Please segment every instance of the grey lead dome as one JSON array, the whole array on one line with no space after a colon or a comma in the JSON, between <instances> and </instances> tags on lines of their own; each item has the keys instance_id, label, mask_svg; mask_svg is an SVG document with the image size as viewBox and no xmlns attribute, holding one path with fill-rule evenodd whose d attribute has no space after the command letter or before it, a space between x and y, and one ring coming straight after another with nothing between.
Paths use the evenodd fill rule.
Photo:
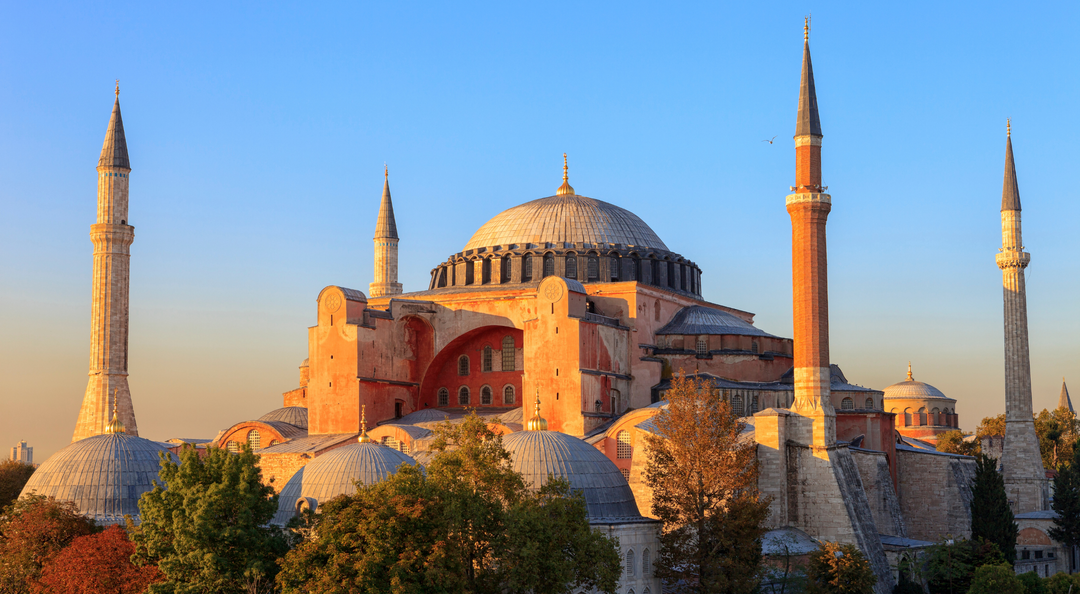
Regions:
<instances>
[{"instance_id":1,"label":"grey lead dome","mask_svg":"<svg viewBox=\"0 0 1080 594\"><path fill-rule=\"evenodd\" d=\"M21 492L20 497L33 493L75 503L82 514L101 524L123 524L125 515L129 515L138 523L140 516L138 501L142 494L153 489L160 469L160 453L165 452L178 464L177 457L156 442L123 433L113 433L93 436L73 443L53 455L36 470Z\"/></svg>"},{"instance_id":2,"label":"grey lead dome","mask_svg":"<svg viewBox=\"0 0 1080 594\"><path fill-rule=\"evenodd\" d=\"M581 491L585 498L589 520L632 518L641 518L632 492L626 480L614 463L594 447L575 437L557 431L534 431L528 430L509 434L503 437L503 445L512 457L513 469L521 474L536 490L547 483L550 476L567 479L572 490Z\"/></svg>"}]
</instances>

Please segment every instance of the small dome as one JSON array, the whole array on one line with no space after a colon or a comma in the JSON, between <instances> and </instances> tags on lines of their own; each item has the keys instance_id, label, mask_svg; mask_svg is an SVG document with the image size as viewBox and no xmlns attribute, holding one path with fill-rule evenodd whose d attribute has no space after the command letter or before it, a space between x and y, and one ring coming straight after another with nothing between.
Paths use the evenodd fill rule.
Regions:
<instances>
[{"instance_id":1,"label":"small dome","mask_svg":"<svg viewBox=\"0 0 1080 594\"><path fill-rule=\"evenodd\" d=\"M164 447L153 441L123 433L95 435L73 443L54 454L36 470L21 492L20 496L34 493L76 503L82 514L101 524L116 524L124 522L124 515L130 515L138 523L140 515L138 501L142 494L153 489L160 469L160 452L166 452L177 464L179 460Z\"/></svg>"},{"instance_id":2,"label":"small dome","mask_svg":"<svg viewBox=\"0 0 1080 594\"><path fill-rule=\"evenodd\" d=\"M281 490L279 500L279 508L273 519L274 523L284 525L295 515L299 504L306 503L314 507L342 494L355 493L357 481L365 485L375 484L396 471L401 464L414 464L416 460L398 451L372 442L355 443L332 450L318 457L297 471Z\"/></svg>"},{"instance_id":3,"label":"small dome","mask_svg":"<svg viewBox=\"0 0 1080 594\"><path fill-rule=\"evenodd\" d=\"M636 518L640 517L633 493L619 469L602 453L594 447L575 437L557 431L521 431L506 435L503 439L504 446L511 455L514 470L520 473L536 489L547 483L549 475L567 479L572 490L582 490L586 502L588 516L594 520L606 518Z\"/></svg>"},{"instance_id":4,"label":"small dome","mask_svg":"<svg viewBox=\"0 0 1080 594\"><path fill-rule=\"evenodd\" d=\"M955 402L955 399L948 398L937 388L929 384L914 380L912 374L910 364L909 364L907 380L889 386L884 389L884 399L943 399Z\"/></svg>"},{"instance_id":5,"label":"small dome","mask_svg":"<svg viewBox=\"0 0 1080 594\"><path fill-rule=\"evenodd\" d=\"M452 414L441 410L427 408L412 412L394 421L394 424L403 425L413 425L421 423L437 423L460 417L461 413L456 413Z\"/></svg>"},{"instance_id":6,"label":"small dome","mask_svg":"<svg viewBox=\"0 0 1080 594\"><path fill-rule=\"evenodd\" d=\"M308 410L304 407L294 407L279 408L265 414L257 419L258 421L269 422L273 421L286 423L304 429L308 429Z\"/></svg>"},{"instance_id":7,"label":"small dome","mask_svg":"<svg viewBox=\"0 0 1080 594\"><path fill-rule=\"evenodd\" d=\"M575 194L562 194L528 202L504 211L480 227L465 246L463 251L487 247L529 244L564 243L619 244L670 251L653 230L634 213L609 203Z\"/></svg>"},{"instance_id":8,"label":"small dome","mask_svg":"<svg viewBox=\"0 0 1080 594\"><path fill-rule=\"evenodd\" d=\"M705 306L694 305L685 307L679 310L670 322L656 332L657 335L746 335L751 336L774 337L731 313Z\"/></svg>"}]
</instances>

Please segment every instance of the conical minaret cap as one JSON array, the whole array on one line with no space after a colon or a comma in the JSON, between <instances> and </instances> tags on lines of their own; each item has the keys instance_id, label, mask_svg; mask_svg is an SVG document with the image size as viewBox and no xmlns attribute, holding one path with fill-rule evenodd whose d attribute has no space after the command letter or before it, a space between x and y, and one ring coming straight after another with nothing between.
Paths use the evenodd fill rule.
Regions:
<instances>
[{"instance_id":1,"label":"conical minaret cap","mask_svg":"<svg viewBox=\"0 0 1080 594\"><path fill-rule=\"evenodd\" d=\"M818 110L813 72L808 40L809 28L809 18L804 25L804 48L797 125L795 137L806 136L822 136Z\"/></svg>"},{"instance_id":2,"label":"conical minaret cap","mask_svg":"<svg viewBox=\"0 0 1080 594\"><path fill-rule=\"evenodd\" d=\"M1060 409L1065 409L1071 412L1075 412L1072 405L1071 400L1064 378L1063 380L1058 407Z\"/></svg>"},{"instance_id":3,"label":"conical minaret cap","mask_svg":"<svg viewBox=\"0 0 1080 594\"><path fill-rule=\"evenodd\" d=\"M1011 122L1007 121L1007 133L1006 156L1003 187L1002 202L1001 211L1021 211L1021 205L1012 147L1011 140Z\"/></svg>"},{"instance_id":4,"label":"conical minaret cap","mask_svg":"<svg viewBox=\"0 0 1080 594\"><path fill-rule=\"evenodd\" d=\"M99 167L114 167L130 169L130 165L119 101L119 85L117 81L116 98L99 160Z\"/></svg>"},{"instance_id":5,"label":"conical minaret cap","mask_svg":"<svg viewBox=\"0 0 1080 594\"><path fill-rule=\"evenodd\" d=\"M374 239L399 239L388 180L388 167L384 171L384 185L381 203L376 225Z\"/></svg>"}]
</instances>

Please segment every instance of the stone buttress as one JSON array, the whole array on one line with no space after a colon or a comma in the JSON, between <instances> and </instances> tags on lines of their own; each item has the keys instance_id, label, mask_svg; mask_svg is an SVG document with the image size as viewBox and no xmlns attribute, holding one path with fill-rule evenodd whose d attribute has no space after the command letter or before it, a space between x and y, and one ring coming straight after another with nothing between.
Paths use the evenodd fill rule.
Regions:
<instances>
[{"instance_id":1,"label":"stone buttress","mask_svg":"<svg viewBox=\"0 0 1080 594\"><path fill-rule=\"evenodd\" d=\"M98 164L98 192L97 223L91 226L91 238L94 245L94 263L92 297L92 318L89 380L73 437L72 442L104 433L114 407L126 433L137 436L138 432L129 389L127 375L130 259L130 246L134 238L134 227L128 224L128 198L130 165L118 97L119 90L117 85L116 98Z\"/></svg>"}]
</instances>

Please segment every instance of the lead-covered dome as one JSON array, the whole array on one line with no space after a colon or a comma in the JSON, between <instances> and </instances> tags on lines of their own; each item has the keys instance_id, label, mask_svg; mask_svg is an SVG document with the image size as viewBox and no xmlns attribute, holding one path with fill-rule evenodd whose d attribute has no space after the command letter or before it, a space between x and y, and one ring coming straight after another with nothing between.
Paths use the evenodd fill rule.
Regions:
<instances>
[{"instance_id":1,"label":"lead-covered dome","mask_svg":"<svg viewBox=\"0 0 1080 594\"><path fill-rule=\"evenodd\" d=\"M272 521L283 526L304 506L313 508L339 495L356 493L356 482L366 485L371 485L396 472L400 464L414 464L415 460L397 450L371 442L360 442L338 448L319 456L296 472L281 490L279 500L279 508Z\"/></svg>"},{"instance_id":2,"label":"lead-covered dome","mask_svg":"<svg viewBox=\"0 0 1080 594\"><path fill-rule=\"evenodd\" d=\"M304 407L291 406L276 409L265 414L257 419L258 421L269 422L283 422L304 429L308 429L308 410Z\"/></svg>"},{"instance_id":3,"label":"lead-covered dome","mask_svg":"<svg viewBox=\"0 0 1080 594\"><path fill-rule=\"evenodd\" d=\"M477 230L462 251L511 245L580 243L598 245L613 244L669 251L666 245L644 221L630 211L606 202L574 194L567 194L538 199L510 208L495 216Z\"/></svg>"},{"instance_id":4,"label":"lead-covered dome","mask_svg":"<svg viewBox=\"0 0 1080 594\"><path fill-rule=\"evenodd\" d=\"M179 459L163 446L153 441L123 433L107 433L86 438L71 444L54 454L37 469L22 490L20 496L33 493L75 503L82 514L101 524L123 524L125 515L130 515L138 523L140 515L138 501L142 494L153 489L160 467L160 454L165 451L177 464Z\"/></svg>"},{"instance_id":5,"label":"lead-covered dome","mask_svg":"<svg viewBox=\"0 0 1080 594\"><path fill-rule=\"evenodd\" d=\"M575 437L556 431L539 431L527 430L512 433L503 437L503 445L511 455L513 468L534 488L539 488L548 482L549 476L568 479L572 490L580 490L584 496L590 520L626 518L639 518L640 514L630 487L615 464L596 448Z\"/></svg>"},{"instance_id":6,"label":"lead-covered dome","mask_svg":"<svg viewBox=\"0 0 1080 594\"><path fill-rule=\"evenodd\" d=\"M885 399L940 399L955 402L955 400L946 396L937 388L929 384L914 380L913 377L911 367L909 362L906 380L889 386L883 390Z\"/></svg>"}]
</instances>

